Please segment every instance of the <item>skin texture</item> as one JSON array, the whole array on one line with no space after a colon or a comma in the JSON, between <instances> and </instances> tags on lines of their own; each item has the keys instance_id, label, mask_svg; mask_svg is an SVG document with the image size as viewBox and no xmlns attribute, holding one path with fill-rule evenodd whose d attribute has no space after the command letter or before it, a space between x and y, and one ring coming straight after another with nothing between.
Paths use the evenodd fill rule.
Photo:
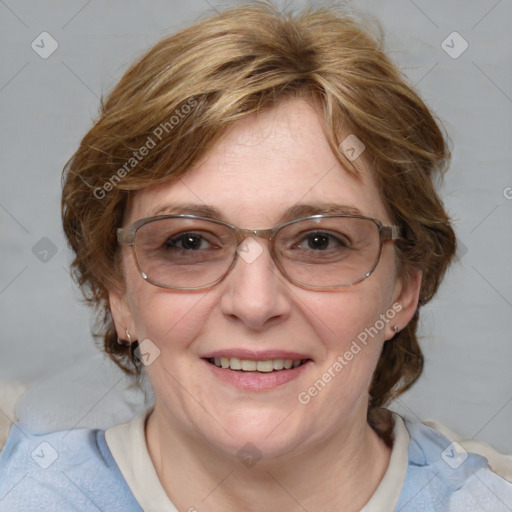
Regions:
<instances>
[{"instance_id":1,"label":"skin texture","mask_svg":"<svg viewBox=\"0 0 512 512\"><path fill-rule=\"evenodd\" d=\"M287 282L274 267L266 241L259 239L263 252L250 264L240 258L225 280L208 290L179 292L156 287L144 281L138 273L129 247L122 248L126 290L109 293L118 335L126 339L125 328L135 340L149 339L160 349L160 355L146 370L156 395L155 408L145 427L148 448L162 485L179 510L206 509L210 511L253 510L359 510L370 498L387 468L390 452L366 422L369 384L384 341L393 337L392 325L405 326L416 310L420 280L418 271L406 283L397 277L393 243L385 243L379 264L368 279L338 291L322 292L306 290ZM362 157L357 160L359 179L348 173L330 149L315 108L302 98L284 101L269 111L238 122L193 170L178 182L136 192L123 225L154 215L164 206L185 203L217 207L225 221L249 229L270 228L282 221L283 211L297 204L335 203L353 208L390 225L383 202ZM302 352L313 360L297 379L265 392L240 390L214 376L201 356L211 351L236 348L256 350L276 349ZM398 301L402 310L306 405L299 403L298 394L308 389L350 346L352 341ZM263 457L250 469L240 462L236 454L248 441L257 447Z\"/></svg>"}]
</instances>

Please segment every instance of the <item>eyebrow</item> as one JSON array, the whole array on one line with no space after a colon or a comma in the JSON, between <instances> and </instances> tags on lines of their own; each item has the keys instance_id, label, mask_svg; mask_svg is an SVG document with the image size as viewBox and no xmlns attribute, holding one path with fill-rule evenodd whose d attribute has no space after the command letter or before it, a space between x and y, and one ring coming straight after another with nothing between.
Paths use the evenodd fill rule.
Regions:
<instances>
[{"instance_id":1,"label":"eyebrow","mask_svg":"<svg viewBox=\"0 0 512 512\"><path fill-rule=\"evenodd\" d=\"M287 220L314 215L329 214L354 215L363 215L359 209L353 206L345 205L334 203L299 203L287 209L283 216L283 220Z\"/></svg>"},{"instance_id":2,"label":"eyebrow","mask_svg":"<svg viewBox=\"0 0 512 512\"><path fill-rule=\"evenodd\" d=\"M334 203L299 203L288 208L283 213L279 222L284 222L298 218L324 214L359 215L364 215L358 208L353 206ZM159 206L150 216L155 216L169 214L196 215L220 220L227 221L225 217L218 208L210 205L195 203L173 203Z\"/></svg>"},{"instance_id":3,"label":"eyebrow","mask_svg":"<svg viewBox=\"0 0 512 512\"><path fill-rule=\"evenodd\" d=\"M169 214L175 214L194 215L215 218L213 219L225 220L220 211L215 207L204 204L186 203L173 203L171 204L167 204L158 208L149 216L155 216Z\"/></svg>"}]
</instances>

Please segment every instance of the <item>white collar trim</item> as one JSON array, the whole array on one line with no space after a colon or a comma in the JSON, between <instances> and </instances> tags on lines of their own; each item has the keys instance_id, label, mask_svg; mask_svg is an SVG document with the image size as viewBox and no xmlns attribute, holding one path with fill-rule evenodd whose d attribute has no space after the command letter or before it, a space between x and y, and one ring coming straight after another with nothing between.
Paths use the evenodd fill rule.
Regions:
<instances>
[{"instance_id":1,"label":"white collar trim","mask_svg":"<svg viewBox=\"0 0 512 512\"><path fill-rule=\"evenodd\" d=\"M392 412L394 423L394 442L387 470L373 495L360 512L390 512L394 511L398 502L405 480L408 464L408 452L410 436L403 420L398 414Z\"/></svg>"},{"instance_id":2,"label":"white collar trim","mask_svg":"<svg viewBox=\"0 0 512 512\"><path fill-rule=\"evenodd\" d=\"M144 512L179 512L169 499L159 479L147 448L145 436L145 426L146 420L153 407L153 405L128 422L107 429L105 433L106 442L120 470L135 498Z\"/></svg>"},{"instance_id":3,"label":"white collar trim","mask_svg":"<svg viewBox=\"0 0 512 512\"><path fill-rule=\"evenodd\" d=\"M145 436L145 426L146 420L153 407L153 405L128 422L107 429L105 433L106 442L121 472L134 496L144 512L179 512L170 500L160 482L147 448ZM397 505L404 482L408 465L408 449L410 437L403 420L398 414L392 413L394 421L394 442L388 467L376 490L361 512L384 512L393 511Z\"/></svg>"}]
</instances>

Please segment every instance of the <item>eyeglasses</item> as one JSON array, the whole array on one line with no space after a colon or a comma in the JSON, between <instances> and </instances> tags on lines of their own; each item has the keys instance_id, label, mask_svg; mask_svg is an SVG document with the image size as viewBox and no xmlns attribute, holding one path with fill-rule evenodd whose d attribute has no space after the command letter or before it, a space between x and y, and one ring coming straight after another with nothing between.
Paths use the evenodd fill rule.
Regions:
<instances>
[{"instance_id":1,"label":"eyeglasses","mask_svg":"<svg viewBox=\"0 0 512 512\"><path fill-rule=\"evenodd\" d=\"M222 281L234 266L244 241L250 237L268 239L270 254L277 268L290 282L307 289L325 291L353 285L367 278L377 266L384 241L399 239L399 228L395 226L385 226L379 220L368 217L355 215L325 214L296 219L278 225L271 229L257 230L242 229L220 220L192 215L163 215L138 220L128 227L117 229L117 242L131 245L137 268L144 279L156 286L178 290L195 290L210 287Z\"/></svg>"}]
</instances>

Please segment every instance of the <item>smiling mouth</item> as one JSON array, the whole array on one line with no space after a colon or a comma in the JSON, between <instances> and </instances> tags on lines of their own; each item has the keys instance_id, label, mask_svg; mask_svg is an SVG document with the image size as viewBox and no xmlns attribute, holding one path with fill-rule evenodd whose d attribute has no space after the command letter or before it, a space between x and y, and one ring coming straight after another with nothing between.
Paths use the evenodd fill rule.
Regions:
<instances>
[{"instance_id":1,"label":"smiling mouth","mask_svg":"<svg viewBox=\"0 0 512 512\"><path fill-rule=\"evenodd\" d=\"M240 372L252 372L269 373L288 370L292 370L301 366L312 360L308 359L283 359L259 360L251 360L241 359L234 357L229 358L225 357L207 358L206 360L211 364L224 369L228 369Z\"/></svg>"}]
</instances>

